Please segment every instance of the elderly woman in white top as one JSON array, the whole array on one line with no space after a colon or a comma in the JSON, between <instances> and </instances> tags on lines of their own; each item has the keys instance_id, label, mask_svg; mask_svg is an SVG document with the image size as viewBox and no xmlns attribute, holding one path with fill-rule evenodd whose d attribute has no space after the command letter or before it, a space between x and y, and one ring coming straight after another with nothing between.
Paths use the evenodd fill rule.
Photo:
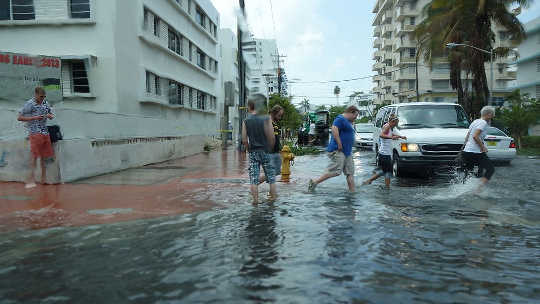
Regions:
<instances>
[{"instance_id":1,"label":"elderly woman in white top","mask_svg":"<svg viewBox=\"0 0 540 304\"><path fill-rule=\"evenodd\" d=\"M493 108L489 106L485 106L480 110L481 118L474 120L469 127L469 132L465 141L465 146L463 150L463 156L465 163L465 170L470 171L478 164L482 183L481 186L485 185L491 178L494 172L494 167L487 155L488 150L484 141L487 129L492 120L495 115L495 112Z\"/></svg>"}]
</instances>

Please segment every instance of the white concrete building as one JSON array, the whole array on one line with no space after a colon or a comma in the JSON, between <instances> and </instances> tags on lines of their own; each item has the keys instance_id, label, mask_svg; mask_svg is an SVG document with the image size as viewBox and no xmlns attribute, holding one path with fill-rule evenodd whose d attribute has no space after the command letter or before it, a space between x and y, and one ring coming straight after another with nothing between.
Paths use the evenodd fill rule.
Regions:
<instances>
[{"instance_id":1,"label":"white concrete building","mask_svg":"<svg viewBox=\"0 0 540 304\"><path fill-rule=\"evenodd\" d=\"M243 42L242 46L245 58L251 68L250 81L249 85L251 93L260 93L266 96L276 93L278 93L278 51L276 41L273 39L260 39L252 38Z\"/></svg>"},{"instance_id":2,"label":"white concrete building","mask_svg":"<svg viewBox=\"0 0 540 304\"><path fill-rule=\"evenodd\" d=\"M32 0L23 13L14 0L0 7L0 51L61 57L63 101L53 105L57 115L55 122L61 126L65 139L56 144L57 162L51 166L58 168L59 175L54 180L67 181L201 152L208 139L217 135L219 128L216 111L219 69L218 54L218 42L219 14L209 0L150 0L104 1L90 0L73 2L69 0ZM3 149L8 150L8 166L0 169L0 180L22 180L21 168L27 167L29 151L22 124L16 121L16 113L25 100L0 101L0 137ZM28 92L29 99L34 92Z\"/></svg>"},{"instance_id":3,"label":"white concrete building","mask_svg":"<svg viewBox=\"0 0 540 304\"><path fill-rule=\"evenodd\" d=\"M373 91L376 95L376 104L388 103L386 104L416 101L416 66L417 44L412 34L416 27L423 19L422 10L430 0L377 0L372 12L376 15L373 21L374 30L373 34L374 38L373 46L375 50L373 56L374 62L373 69L378 74L373 78L374 86ZM457 101L457 92L450 86L449 64L446 58L436 58L431 67L423 60L423 56L418 56L418 93L420 101L451 102ZM508 69L512 61L511 57L504 59L496 59L494 63L494 88L490 87L495 101L500 101L511 89L512 81L516 79L516 72ZM495 46L513 46L505 29L493 24L493 31L497 34ZM488 85L491 87L490 64L488 61L486 68ZM470 86L471 81L469 80L464 82ZM467 79L464 73L461 78Z\"/></svg>"},{"instance_id":4,"label":"white concrete building","mask_svg":"<svg viewBox=\"0 0 540 304\"><path fill-rule=\"evenodd\" d=\"M517 89L520 89L522 94L527 93L532 98L540 99L540 16L524 25L527 37L519 46L518 50L519 50L520 57L517 63Z\"/></svg>"},{"instance_id":5,"label":"white concrete building","mask_svg":"<svg viewBox=\"0 0 540 304\"><path fill-rule=\"evenodd\" d=\"M364 94L360 94L353 96L349 96L349 99L345 106L349 106L353 105L357 106L359 110L359 114L358 118L366 117L370 117L372 115L375 108L375 95L370 93L366 93Z\"/></svg>"},{"instance_id":6,"label":"white concrete building","mask_svg":"<svg viewBox=\"0 0 540 304\"><path fill-rule=\"evenodd\" d=\"M223 97L219 98L224 102L220 104L220 112L222 115L222 128L226 128L229 121L232 125L232 139L234 144L238 141L239 119L239 85L238 62L238 41L236 36L231 29L220 29L219 42L220 40L220 63L222 68L221 70L220 79L221 87L218 95ZM226 108L228 111L228 116L223 113Z\"/></svg>"}]
</instances>

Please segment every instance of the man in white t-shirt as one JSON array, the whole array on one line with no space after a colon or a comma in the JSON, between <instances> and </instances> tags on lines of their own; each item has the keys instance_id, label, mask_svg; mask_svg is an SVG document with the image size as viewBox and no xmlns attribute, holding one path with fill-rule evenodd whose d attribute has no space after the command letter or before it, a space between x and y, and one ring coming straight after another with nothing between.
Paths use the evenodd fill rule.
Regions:
<instances>
[{"instance_id":1,"label":"man in white t-shirt","mask_svg":"<svg viewBox=\"0 0 540 304\"><path fill-rule=\"evenodd\" d=\"M309 139L308 139L310 144L313 144L316 139L316 126L314 122L311 122L310 125L309 131L308 136L309 134Z\"/></svg>"},{"instance_id":2,"label":"man in white t-shirt","mask_svg":"<svg viewBox=\"0 0 540 304\"><path fill-rule=\"evenodd\" d=\"M494 167L487 155L488 150L485 144L484 140L487 130L491 121L495 115L495 111L491 106L486 106L481 109L481 118L477 119L471 123L467 137L465 141L465 146L463 150L463 156L465 163L465 169L469 171L473 170L474 166L478 164L481 179L481 183L480 187L484 186L490 179L494 172Z\"/></svg>"}]
</instances>

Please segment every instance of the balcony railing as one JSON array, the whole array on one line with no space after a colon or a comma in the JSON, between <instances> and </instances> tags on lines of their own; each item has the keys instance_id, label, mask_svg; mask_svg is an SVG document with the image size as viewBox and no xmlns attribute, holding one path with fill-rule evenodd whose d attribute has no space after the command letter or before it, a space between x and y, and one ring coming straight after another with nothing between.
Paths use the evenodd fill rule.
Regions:
<instances>
[{"instance_id":1,"label":"balcony railing","mask_svg":"<svg viewBox=\"0 0 540 304\"><path fill-rule=\"evenodd\" d=\"M407 33L412 33L415 29L416 26L415 25L403 24L399 23L397 26L397 34L399 35L403 35Z\"/></svg>"},{"instance_id":2,"label":"balcony railing","mask_svg":"<svg viewBox=\"0 0 540 304\"><path fill-rule=\"evenodd\" d=\"M373 47L376 48L380 48L382 43L382 40L384 39L380 38L376 38L373 43Z\"/></svg>"}]
</instances>

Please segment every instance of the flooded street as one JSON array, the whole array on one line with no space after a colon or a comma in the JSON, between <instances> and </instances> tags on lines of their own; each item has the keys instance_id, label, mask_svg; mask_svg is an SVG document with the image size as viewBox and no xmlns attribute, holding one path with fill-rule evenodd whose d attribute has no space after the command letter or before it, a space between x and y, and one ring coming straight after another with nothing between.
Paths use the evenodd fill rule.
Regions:
<instances>
[{"instance_id":1,"label":"flooded street","mask_svg":"<svg viewBox=\"0 0 540 304\"><path fill-rule=\"evenodd\" d=\"M0 241L0 303L263 303L528 303L540 301L540 159L517 157L511 166L497 167L492 181L481 195L468 194L476 187L476 178L460 185L447 176L424 179L411 178L393 179L391 191L382 188L384 182L381 178L369 186L359 186L356 194L347 194L345 177L340 176L319 185L315 193L307 193L307 180L322 173L327 163L327 155L298 157L292 171L292 184L278 184L279 199L276 203L253 206L249 203L248 186L235 180L219 179L211 197L219 207L203 212L101 225L1 232ZM369 176L374 168L374 155L369 152L355 152L356 185ZM265 184L260 191L268 191Z\"/></svg>"}]
</instances>

